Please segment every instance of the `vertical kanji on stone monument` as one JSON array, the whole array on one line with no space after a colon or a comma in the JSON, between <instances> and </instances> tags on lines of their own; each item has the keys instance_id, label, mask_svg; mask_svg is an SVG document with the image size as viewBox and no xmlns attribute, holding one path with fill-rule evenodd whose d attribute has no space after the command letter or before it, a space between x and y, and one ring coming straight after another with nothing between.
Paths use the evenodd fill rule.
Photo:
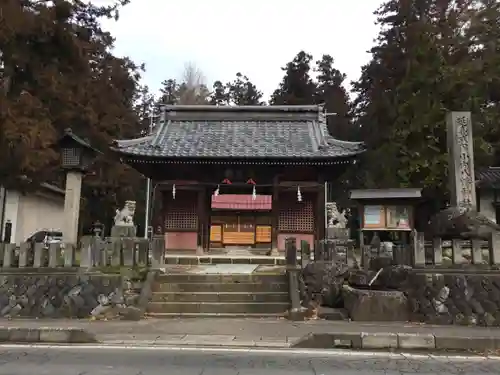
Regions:
<instances>
[{"instance_id":1,"label":"vertical kanji on stone monument","mask_svg":"<svg viewBox=\"0 0 500 375\"><path fill-rule=\"evenodd\" d=\"M450 200L451 205L457 207L464 209L476 208L475 176L474 175L474 161L471 112L450 112L447 117L447 129L448 149L450 161L449 166L450 192L451 193Z\"/></svg>"}]
</instances>

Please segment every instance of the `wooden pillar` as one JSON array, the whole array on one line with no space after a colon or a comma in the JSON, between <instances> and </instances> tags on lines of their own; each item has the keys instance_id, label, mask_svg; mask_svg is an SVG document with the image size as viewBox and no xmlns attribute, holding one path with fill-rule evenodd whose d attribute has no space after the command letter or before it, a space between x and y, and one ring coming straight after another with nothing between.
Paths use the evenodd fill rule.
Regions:
<instances>
[{"instance_id":1,"label":"wooden pillar","mask_svg":"<svg viewBox=\"0 0 500 375\"><path fill-rule=\"evenodd\" d=\"M276 256L278 255L278 245L279 223L279 181L277 175L273 179L272 195L271 218L271 225L272 229L271 234L271 255Z\"/></svg>"},{"instance_id":2,"label":"wooden pillar","mask_svg":"<svg viewBox=\"0 0 500 375\"><path fill-rule=\"evenodd\" d=\"M198 191L197 210L198 219L197 236L197 246L196 253L199 255L203 255L205 248L205 238L204 238L206 227L205 222L206 224L206 216L207 216L205 199L206 201L206 193L204 187L200 187Z\"/></svg>"},{"instance_id":3,"label":"wooden pillar","mask_svg":"<svg viewBox=\"0 0 500 375\"><path fill-rule=\"evenodd\" d=\"M156 235L165 234L165 216L166 204L164 196L165 192L157 187L152 191L151 205L150 210L152 219L151 220L151 225L153 230L153 234Z\"/></svg>"},{"instance_id":4,"label":"wooden pillar","mask_svg":"<svg viewBox=\"0 0 500 375\"><path fill-rule=\"evenodd\" d=\"M204 200L205 214L205 218L202 236L203 240L203 248L205 252L209 252L210 248L210 238L211 216L211 203L213 191L210 187L204 187Z\"/></svg>"},{"instance_id":5,"label":"wooden pillar","mask_svg":"<svg viewBox=\"0 0 500 375\"><path fill-rule=\"evenodd\" d=\"M209 187L202 186L198 191L197 211L198 217L197 242L197 254L202 255L209 251L210 239L210 222L211 200L211 191Z\"/></svg>"},{"instance_id":6,"label":"wooden pillar","mask_svg":"<svg viewBox=\"0 0 500 375\"><path fill-rule=\"evenodd\" d=\"M315 236L317 241L325 239L325 193L326 195L325 189L325 185L322 177L318 182L319 183L317 191L316 213L315 218L316 218L315 223Z\"/></svg>"}]
</instances>

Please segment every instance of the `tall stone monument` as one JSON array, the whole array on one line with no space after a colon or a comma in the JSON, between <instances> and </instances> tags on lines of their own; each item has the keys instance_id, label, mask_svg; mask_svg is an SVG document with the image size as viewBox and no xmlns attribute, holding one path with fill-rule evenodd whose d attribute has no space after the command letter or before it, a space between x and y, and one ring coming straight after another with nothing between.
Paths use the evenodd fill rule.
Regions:
<instances>
[{"instance_id":1,"label":"tall stone monument","mask_svg":"<svg viewBox=\"0 0 500 375\"><path fill-rule=\"evenodd\" d=\"M480 239L489 240L492 233L500 232L500 226L495 223L477 211L475 183L471 112L452 112L447 115L447 134L449 158L450 200L450 206L438 213L430 220L427 232L434 237L440 237L444 239Z\"/></svg>"},{"instance_id":2,"label":"tall stone monument","mask_svg":"<svg viewBox=\"0 0 500 375\"><path fill-rule=\"evenodd\" d=\"M477 209L475 182L473 142L471 112L450 112L447 116L447 135L449 159L450 203L452 207L456 207L463 210L472 209Z\"/></svg>"}]
</instances>

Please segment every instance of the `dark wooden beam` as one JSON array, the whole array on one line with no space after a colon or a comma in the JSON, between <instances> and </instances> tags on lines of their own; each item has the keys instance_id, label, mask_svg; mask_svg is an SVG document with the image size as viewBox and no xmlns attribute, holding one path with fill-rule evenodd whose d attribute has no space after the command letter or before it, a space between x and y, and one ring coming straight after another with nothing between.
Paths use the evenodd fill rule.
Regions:
<instances>
[{"instance_id":1,"label":"dark wooden beam","mask_svg":"<svg viewBox=\"0 0 500 375\"><path fill-rule=\"evenodd\" d=\"M280 189L279 184L279 177L275 176L273 180L272 199L271 225L272 229L271 234L271 248L272 252L277 252L278 246L279 222L279 209L280 211L279 202L279 193Z\"/></svg>"},{"instance_id":2,"label":"dark wooden beam","mask_svg":"<svg viewBox=\"0 0 500 375\"><path fill-rule=\"evenodd\" d=\"M320 176L319 181L320 186L317 191L316 196L317 200L316 204L315 227L315 234L316 240L321 240L325 238L325 194L326 194L324 186L324 180L322 176Z\"/></svg>"},{"instance_id":3,"label":"dark wooden beam","mask_svg":"<svg viewBox=\"0 0 500 375\"><path fill-rule=\"evenodd\" d=\"M205 250L205 241L204 236L205 228L205 224L208 215L205 202L206 196L204 187L199 187L198 189L197 212L198 216L197 237L197 253L203 253Z\"/></svg>"}]
</instances>

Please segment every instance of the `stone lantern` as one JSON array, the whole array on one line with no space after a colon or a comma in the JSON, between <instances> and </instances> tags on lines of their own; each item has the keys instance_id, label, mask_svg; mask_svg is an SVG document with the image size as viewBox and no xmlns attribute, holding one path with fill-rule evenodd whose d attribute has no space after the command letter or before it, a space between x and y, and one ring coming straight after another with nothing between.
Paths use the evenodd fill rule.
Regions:
<instances>
[{"instance_id":1,"label":"stone lantern","mask_svg":"<svg viewBox=\"0 0 500 375\"><path fill-rule=\"evenodd\" d=\"M99 152L92 148L89 143L74 134L71 129L66 129L63 137L59 140L58 144L60 151L62 168L67 171L75 171L85 172L92 163Z\"/></svg>"},{"instance_id":2,"label":"stone lantern","mask_svg":"<svg viewBox=\"0 0 500 375\"><path fill-rule=\"evenodd\" d=\"M71 129L66 129L62 138L58 141L57 145L60 151L61 159L61 166L66 173L66 187L65 192L64 215L63 241L66 243L76 245L78 233L78 225L82 182L83 176L95 159L96 155L100 152L91 147L89 143L74 134Z\"/></svg>"}]
</instances>

